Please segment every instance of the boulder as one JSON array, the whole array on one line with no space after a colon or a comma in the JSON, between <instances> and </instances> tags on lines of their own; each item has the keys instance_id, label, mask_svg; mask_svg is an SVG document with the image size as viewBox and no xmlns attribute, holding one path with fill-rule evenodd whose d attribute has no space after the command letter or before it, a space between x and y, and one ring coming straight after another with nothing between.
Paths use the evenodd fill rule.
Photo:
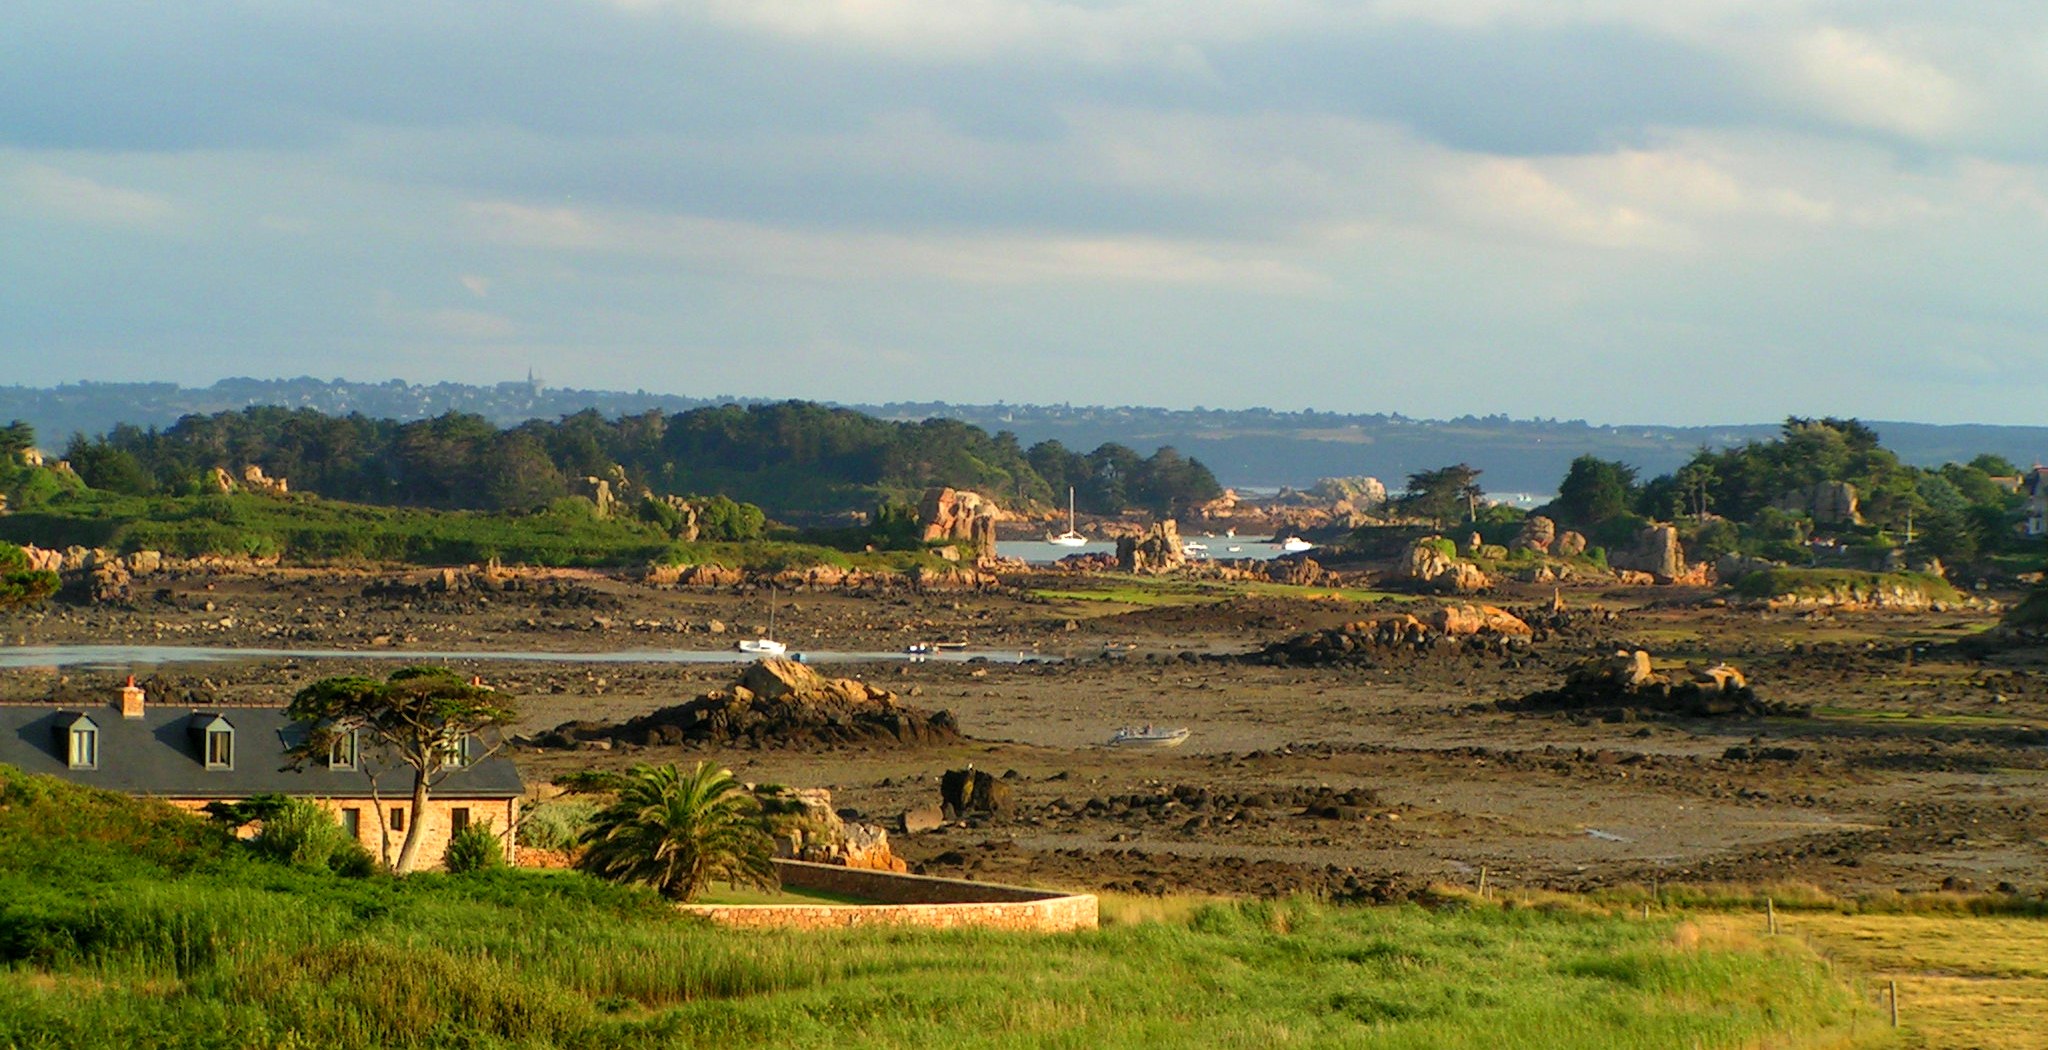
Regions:
<instances>
[{"instance_id":1,"label":"boulder","mask_svg":"<svg viewBox=\"0 0 2048 1050\"><path fill-rule=\"evenodd\" d=\"M864 869L900 872L907 872L907 864L893 853L886 830L879 825L845 818L835 809L830 791L822 788L799 789L765 786L753 789L778 846L778 854L790 859Z\"/></svg>"},{"instance_id":2,"label":"boulder","mask_svg":"<svg viewBox=\"0 0 2048 1050\"><path fill-rule=\"evenodd\" d=\"M1740 671L1721 662L1703 669L1687 668L1687 673L1676 677L1657 671L1649 654L1641 649L1585 660L1568 670L1561 686L1497 704L1503 710L1534 711L1606 708L1629 718L1629 712L1656 712L1693 717L1735 715L1801 716L1810 713L1810 708L1760 699Z\"/></svg>"},{"instance_id":3,"label":"boulder","mask_svg":"<svg viewBox=\"0 0 2048 1050\"><path fill-rule=\"evenodd\" d=\"M1512 550L1528 550L1547 554L1556 538L1555 524L1551 518L1539 515L1533 515L1526 519L1518 533L1508 545Z\"/></svg>"},{"instance_id":4,"label":"boulder","mask_svg":"<svg viewBox=\"0 0 2048 1050\"><path fill-rule=\"evenodd\" d=\"M594 513L599 520L609 520L616 514L617 500L612 483L607 479L594 476L585 476L579 479L573 479L569 485L571 494L581 496L590 500L595 508Z\"/></svg>"},{"instance_id":5,"label":"boulder","mask_svg":"<svg viewBox=\"0 0 2048 1050\"><path fill-rule=\"evenodd\" d=\"M1467 604L1447 606L1432 613L1428 622L1433 629L1443 634L1458 637L1485 634L1528 637L1533 633L1530 626L1520 618L1496 606Z\"/></svg>"},{"instance_id":6,"label":"boulder","mask_svg":"<svg viewBox=\"0 0 2048 1050\"><path fill-rule=\"evenodd\" d=\"M1858 494L1854 484L1838 481L1822 481L1783 494L1771 504L1774 508L1789 512L1808 514L1816 524L1862 525Z\"/></svg>"},{"instance_id":7,"label":"boulder","mask_svg":"<svg viewBox=\"0 0 2048 1050\"><path fill-rule=\"evenodd\" d=\"M223 467L214 467L209 470L206 475L205 485L208 489L223 494L235 492L237 486L232 474Z\"/></svg>"},{"instance_id":8,"label":"boulder","mask_svg":"<svg viewBox=\"0 0 2048 1050\"><path fill-rule=\"evenodd\" d=\"M1129 573L1152 574L1168 572L1186 565L1186 558L1176 521L1169 519L1157 523L1144 530L1140 536L1119 538L1117 546L1117 559L1119 570Z\"/></svg>"},{"instance_id":9,"label":"boulder","mask_svg":"<svg viewBox=\"0 0 2048 1050\"><path fill-rule=\"evenodd\" d=\"M1444 551L1442 537L1430 536L1418 539L1410 549L1403 571L1405 577L1426 587L1443 593L1470 594L1491 589L1492 581L1476 565L1458 560Z\"/></svg>"},{"instance_id":10,"label":"boulder","mask_svg":"<svg viewBox=\"0 0 2048 1050\"><path fill-rule=\"evenodd\" d=\"M284 495L289 493L288 479L268 477L258 464L246 464L242 472L242 485L250 491L274 495Z\"/></svg>"},{"instance_id":11,"label":"boulder","mask_svg":"<svg viewBox=\"0 0 2048 1050\"><path fill-rule=\"evenodd\" d=\"M986 566L996 558L995 527L1003 513L994 501L975 492L944 487L927 489L922 498L919 509L923 540L928 543L946 541L972 544L978 552L978 564Z\"/></svg>"},{"instance_id":12,"label":"boulder","mask_svg":"<svg viewBox=\"0 0 2048 1050\"><path fill-rule=\"evenodd\" d=\"M21 548L26 557L29 571L61 572L64 568L65 552L28 545Z\"/></svg>"},{"instance_id":13,"label":"boulder","mask_svg":"<svg viewBox=\"0 0 2048 1050\"><path fill-rule=\"evenodd\" d=\"M1633 543L1627 550L1609 553L1609 565L1615 569L1646 573L1660 583L1670 583L1687 574L1687 567L1676 527L1668 524L1651 523L1638 532Z\"/></svg>"},{"instance_id":14,"label":"boulder","mask_svg":"<svg viewBox=\"0 0 2048 1050\"><path fill-rule=\"evenodd\" d=\"M1557 536L1555 543L1555 555L1565 558L1577 557L1584 554L1588 547L1587 539L1582 533L1575 531L1565 531Z\"/></svg>"},{"instance_id":15,"label":"boulder","mask_svg":"<svg viewBox=\"0 0 2048 1050\"><path fill-rule=\"evenodd\" d=\"M944 809L958 818L972 814L1003 815L1012 809L1012 792L1008 784L987 772L969 766L964 769L944 771L941 778L941 802Z\"/></svg>"}]
</instances>

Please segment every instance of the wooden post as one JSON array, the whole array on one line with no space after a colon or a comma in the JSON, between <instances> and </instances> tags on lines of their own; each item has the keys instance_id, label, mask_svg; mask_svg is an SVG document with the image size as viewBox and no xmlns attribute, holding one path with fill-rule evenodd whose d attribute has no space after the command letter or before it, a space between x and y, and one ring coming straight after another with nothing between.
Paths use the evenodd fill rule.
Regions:
<instances>
[{"instance_id":1,"label":"wooden post","mask_svg":"<svg viewBox=\"0 0 2048 1050\"><path fill-rule=\"evenodd\" d=\"M1888 995L1891 1026L1895 1028L1899 1027L1899 1008L1897 982L1893 979L1888 981Z\"/></svg>"},{"instance_id":2,"label":"wooden post","mask_svg":"<svg viewBox=\"0 0 2048 1050\"><path fill-rule=\"evenodd\" d=\"M1774 902L1772 898L1766 897L1767 910L1767 914L1769 933L1775 935L1779 932L1778 928L1778 924L1775 913Z\"/></svg>"},{"instance_id":3,"label":"wooden post","mask_svg":"<svg viewBox=\"0 0 2048 1050\"><path fill-rule=\"evenodd\" d=\"M1478 883L1478 894L1483 899L1487 898L1488 889L1487 885L1488 877L1488 868L1483 864L1480 869Z\"/></svg>"}]
</instances>

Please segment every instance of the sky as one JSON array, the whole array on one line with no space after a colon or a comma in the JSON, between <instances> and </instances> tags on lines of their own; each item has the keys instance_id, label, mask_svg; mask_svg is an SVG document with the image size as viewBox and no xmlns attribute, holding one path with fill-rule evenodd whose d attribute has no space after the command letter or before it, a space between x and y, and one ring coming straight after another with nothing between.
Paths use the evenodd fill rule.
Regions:
<instances>
[{"instance_id":1,"label":"sky","mask_svg":"<svg viewBox=\"0 0 2048 1050\"><path fill-rule=\"evenodd\" d=\"M200 386L226 376L495 381L536 374L559 386L850 401L1059 402L1585 418L1596 422L1727 423L1827 414L1939 422L2040 423L2048 356L2048 5L2018 0L1073 0L330 0L9 0L0 37L0 383L169 380Z\"/></svg>"}]
</instances>

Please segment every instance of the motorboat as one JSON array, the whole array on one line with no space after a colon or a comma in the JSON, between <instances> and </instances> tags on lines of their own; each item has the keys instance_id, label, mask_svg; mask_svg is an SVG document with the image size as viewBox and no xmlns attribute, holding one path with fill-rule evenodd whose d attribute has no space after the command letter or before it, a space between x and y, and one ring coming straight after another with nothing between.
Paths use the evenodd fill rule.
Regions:
<instances>
[{"instance_id":1,"label":"motorboat","mask_svg":"<svg viewBox=\"0 0 2048 1050\"><path fill-rule=\"evenodd\" d=\"M1071 547L1080 547L1089 542L1086 537L1076 531L1075 510L1074 504L1075 490L1070 486L1069 497L1069 525L1067 530L1059 535L1047 537L1047 542L1060 546Z\"/></svg>"},{"instance_id":2,"label":"motorboat","mask_svg":"<svg viewBox=\"0 0 2048 1050\"><path fill-rule=\"evenodd\" d=\"M1182 553L1188 557L1199 557L1207 555L1209 549L1207 545L1193 540L1187 540L1182 543Z\"/></svg>"},{"instance_id":3,"label":"motorboat","mask_svg":"<svg viewBox=\"0 0 2048 1050\"><path fill-rule=\"evenodd\" d=\"M1299 553L1308 551L1314 548L1314 544L1299 537L1291 535L1280 541L1279 545L1285 553Z\"/></svg>"},{"instance_id":4,"label":"motorboat","mask_svg":"<svg viewBox=\"0 0 2048 1050\"><path fill-rule=\"evenodd\" d=\"M1108 746L1154 749L1166 749L1178 747L1185 743L1191 734L1189 729L1184 727L1171 729L1147 725L1140 728L1124 727L1117 730L1108 742Z\"/></svg>"}]
</instances>

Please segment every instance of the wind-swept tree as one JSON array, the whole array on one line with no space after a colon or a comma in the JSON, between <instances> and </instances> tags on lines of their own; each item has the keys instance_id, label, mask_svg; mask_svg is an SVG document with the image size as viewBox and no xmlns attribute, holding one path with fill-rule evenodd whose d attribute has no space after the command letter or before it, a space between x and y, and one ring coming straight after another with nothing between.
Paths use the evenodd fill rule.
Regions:
<instances>
[{"instance_id":1,"label":"wind-swept tree","mask_svg":"<svg viewBox=\"0 0 2048 1050\"><path fill-rule=\"evenodd\" d=\"M577 863L580 869L608 880L649 885L670 899L689 900L714 880L772 889L779 885L771 862L772 848L757 802L732 776L730 771L701 761L687 774L674 764L662 766L641 765L610 779L618 797L597 815L582 839L588 847Z\"/></svg>"},{"instance_id":2,"label":"wind-swept tree","mask_svg":"<svg viewBox=\"0 0 2048 1050\"><path fill-rule=\"evenodd\" d=\"M1483 492L1475 480L1482 472L1462 462L1451 466L1409 475L1407 482L1407 492L1400 500L1400 508L1406 513L1433 519L1440 526L1456 519L1461 511L1467 520L1476 516L1476 505Z\"/></svg>"},{"instance_id":3,"label":"wind-swept tree","mask_svg":"<svg viewBox=\"0 0 2048 1050\"><path fill-rule=\"evenodd\" d=\"M517 712L503 696L444 667L418 666L402 668L383 681L361 676L327 678L300 690L286 711L288 716L308 729L304 739L289 752L293 765L328 760L341 748L350 749L359 769L370 779L373 798L377 798L379 776L394 772L411 774L411 816L395 863L391 859L390 829L380 797L374 807L382 829L382 858L398 875L415 871L431 789L456 771L490 756L504 744L497 733L513 723Z\"/></svg>"}]
</instances>

